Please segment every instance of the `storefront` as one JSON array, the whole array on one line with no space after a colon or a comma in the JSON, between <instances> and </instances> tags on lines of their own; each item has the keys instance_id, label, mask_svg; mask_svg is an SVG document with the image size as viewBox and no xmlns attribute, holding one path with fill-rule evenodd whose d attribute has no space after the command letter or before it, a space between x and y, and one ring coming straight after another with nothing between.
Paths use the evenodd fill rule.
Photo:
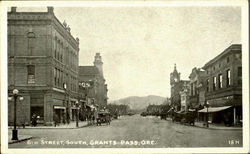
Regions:
<instances>
[{"instance_id":1,"label":"storefront","mask_svg":"<svg viewBox=\"0 0 250 154\"><path fill-rule=\"evenodd\" d=\"M234 125L238 124L241 119L242 121L242 118L241 107L233 106L225 106L221 107L210 107L202 109L198 111L200 116L202 116L205 122L206 118L205 118L207 115L208 113L208 121L212 123L224 123L226 125Z\"/></svg>"},{"instance_id":2,"label":"storefront","mask_svg":"<svg viewBox=\"0 0 250 154\"><path fill-rule=\"evenodd\" d=\"M66 107L60 106L55 106L53 107L54 111L54 115L53 120L55 121L56 119L58 123L65 123L66 121Z\"/></svg>"}]
</instances>

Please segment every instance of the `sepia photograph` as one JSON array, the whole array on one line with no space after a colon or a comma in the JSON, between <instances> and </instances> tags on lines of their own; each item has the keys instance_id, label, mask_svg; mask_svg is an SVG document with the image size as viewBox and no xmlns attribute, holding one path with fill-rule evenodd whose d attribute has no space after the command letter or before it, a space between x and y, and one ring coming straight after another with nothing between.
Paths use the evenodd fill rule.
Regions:
<instances>
[{"instance_id":1,"label":"sepia photograph","mask_svg":"<svg viewBox=\"0 0 250 154\"><path fill-rule=\"evenodd\" d=\"M138 3L128 2L70 2L37 3L30 2L20 3L6 2L1 4L1 127L1 148L4 153L37 153L41 152L53 153L60 149L70 152L99 152L100 148L106 152L127 153L131 152L150 153L156 153L177 152L181 153L210 152L249 152L249 83L248 18L248 1L241 0L237 2L221 1L211 3L206 1L184 2L148 2L138 1Z\"/></svg>"}]
</instances>

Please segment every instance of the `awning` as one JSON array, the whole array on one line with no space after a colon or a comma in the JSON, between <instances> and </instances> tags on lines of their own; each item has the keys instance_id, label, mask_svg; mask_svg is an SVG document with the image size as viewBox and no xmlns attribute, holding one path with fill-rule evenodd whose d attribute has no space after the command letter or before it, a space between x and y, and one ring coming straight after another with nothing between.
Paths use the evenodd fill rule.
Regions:
<instances>
[{"instance_id":1,"label":"awning","mask_svg":"<svg viewBox=\"0 0 250 154\"><path fill-rule=\"evenodd\" d=\"M229 108L232 106L225 106L221 107L210 107L208 108L208 112L216 112L224 110ZM205 112L206 113L207 112L207 108L204 108L204 109L197 111L200 112Z\"/></svg>"},{"instance_id":2,"label":"awning","mask_svg":"<svg viewBox=\"0 0 250 154\"><path fill-rule=\"evenodd\" d=\"M66 109L66 107L60 106L54 106L54 109Z\"/></svg>"}]
</instances>

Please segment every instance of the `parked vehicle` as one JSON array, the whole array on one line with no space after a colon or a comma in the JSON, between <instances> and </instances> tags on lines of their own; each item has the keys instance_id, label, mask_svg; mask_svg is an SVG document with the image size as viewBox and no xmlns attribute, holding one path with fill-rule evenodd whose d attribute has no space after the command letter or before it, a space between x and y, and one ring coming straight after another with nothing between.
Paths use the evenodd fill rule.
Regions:
<instances>
[{"instance_id":1,"label":"parked vehicle","mask_svg":"<svg viewBox=\"0 0 250 154\"><path fill-rule=\"evenodd\" d=\"M194 125L195 120L196 116L196 113L191 111L186 112L182 111L177 111L179 112L174 112L172 116L172 121L174 122L187 123L191 125Z\"/></svg>"},{"instance_id":2,"label":"parked vehicle","mask_svg":"<svg viewBox=\"0 0 250 154\"><path fill-rule=\"evenodd\" d=\"M111 116L115 119L118 119L118 116L120 116L116 113Z\"/></svg>"},{"instance_id":3,"label":"parked vehicle","mask_svg":"<svg viewBox=\"0 0 250 154\"><path fill-rule=\"evenodd\" d=\"M167 117L167 114L166 113L162 113L161 112L160 117L163 121L164 118L166 121Z\"/></svg>"},{"instance_id":4,"label":"parked vehicle","mask_svg":"<svg viewBox=\"0 0 250 154\"><path fill-rule=\"evenodd\" d=\"M147 116L147 112L142 112L140 115L144 117Z\"/></svg>"},{"instance_id":5,"label":"parked vehicle","mask_svg":"<svg viewBox=\"0 0 250 154\"><path fill-rule=\"evenodd\" d=\"M104 123L108 125L110 125L111 120L111 116L109 112L99 112L98 115L97 121L97 125L102 125L100 124Z\"/></svg>"}]
</instances>

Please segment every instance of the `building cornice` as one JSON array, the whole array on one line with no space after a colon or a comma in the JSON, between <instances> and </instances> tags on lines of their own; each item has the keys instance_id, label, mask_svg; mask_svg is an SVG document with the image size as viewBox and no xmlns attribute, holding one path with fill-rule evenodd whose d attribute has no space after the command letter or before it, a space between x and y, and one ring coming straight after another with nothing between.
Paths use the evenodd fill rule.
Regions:
<instances>
[{"instance_id":1,"label":"building cornice","mask_svg":"<svg viewBox=\"0 0 250 154\"><path fill-rule=\"evenodd\" d=\"M230 52L235 51L241 51L241 44L232 44L231 46L227 48L220 54L211 60L202 67L202 69L206 69L207 68L219 60Z\"/></svg>"},{"instance_id":2,"label":"building cornice","mask_svg":"<svg viewBox=\"0 0 250 154\"><path fill-rule=\"evenodd\" d=\"M11 25L17 24L20 25L30 25L30 24L34 25L38 25L43 24L47 25L51 24L67 41L71 44L73 48L79 52L79 41L78 41L72 36L70 32L66 30L66 29L53 13L47 12L8 12L8 24Z\"/></svg>"}]
</instances>

